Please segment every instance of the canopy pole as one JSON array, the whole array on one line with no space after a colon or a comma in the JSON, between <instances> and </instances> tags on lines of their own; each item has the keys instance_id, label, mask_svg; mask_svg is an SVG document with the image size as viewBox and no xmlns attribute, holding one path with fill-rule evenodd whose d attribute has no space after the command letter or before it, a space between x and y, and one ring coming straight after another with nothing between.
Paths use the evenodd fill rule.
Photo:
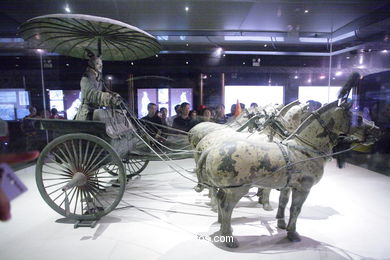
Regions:
<instances>
[{"instance_id":1,"label":"canopy pole","mask_svg":"<svg viewBox=\"0 0 390 260\"><path fill-rule=\"evenodd\" d=\"M98 37L98 47L97 45L98 49L98 56L101 56L102 53L101 48L101 39L102 38Z\"/></svg>"}]
</instances>

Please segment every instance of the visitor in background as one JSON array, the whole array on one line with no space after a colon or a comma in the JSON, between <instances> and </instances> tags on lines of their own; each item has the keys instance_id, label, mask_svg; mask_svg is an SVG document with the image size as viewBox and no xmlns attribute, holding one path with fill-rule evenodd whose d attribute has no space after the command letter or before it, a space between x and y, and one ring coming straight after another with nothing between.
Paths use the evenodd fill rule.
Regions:
<instances>
[{"instance_id":1,"label":"visitor in background","mask_svg":"<svg viewBox=\"0 0 390 260\"><path fill-rule=\"evenodd\" d=\"M52 108L50 112L51 112L51 114L49 118L52 119L64 119L64 117L63 117L58 114L58 110L56 108Z\"/></svg>"},{"instance_id":2,"label":"visitor in background","mask_svg":"<svg viewBox=\"0 0 390 260\"><path fill-rule=\"evenodd\" d=\"M225 124L227 121L227 117L225 115L225 106L223 104L219 104L216 108L216 113L214 117L214 121L217 123L221 124Z\"/></svg>"},{"instance_id":3,"label":"visitor in background","mask_svg":"<svg viewBox=\"0 0 390 260\"><path fill-rule=\"evenodd\" d=\"M167 126L168 125L167 120L168 119L167 116L168 112L167 108L163 107L161 107L160 110L161 120L163 125Z\"/></svg>"},{"instance_id":4,"label":"visitor in background","mask_svg":"<svg viewBox=\"0 0 390 260\"><path fill-rule=\"evenodd\" d=\"M174 115L168 118L167 121L168 126L173 126L173 123L174 119L175 119L180 116L181 112L181 105L177 104L179 105L177 105L173 108L175 109L176 115Z\"/></svg>"},{"instance_id":5,"label":"visitor in background","mask_svg":"<svg viewBox=\"0 0 390 260\"><path fill-rule=\"evenodd\" d=\"M195 125L196 125L196 122L190 118L189 114L190 112L190 104L186 102L183 102L181 105L181 115L175 118L173 122L173 128L174 128L187 132Z\"/></svg>"},{"instance_id":6,"label":"visitor in background","mask_svg":"<svg viewBox=\"0 0 390 260\"><path fill-rule=\"evenodd\" d=\"M29 106L29 110L30 114L24 117L22 121L21 128L21 129L24 134L26 138L26 150L28 151L37 150L37 140L39 136L38 130L35 126L35 121L28 119L40 118L37 113L37 109L33 106Z\"/></svg>"},{"instance_id":7,"label":"visitor in background","mask_svg":"<svg viewBox=\"0 0 390 260\"><path fill-rule=\"evenodd\" d=\"M189 114L189 118L190 116L191 120L195 120L196 122L197 118L197 111L195 110L191 110Z\"/></svg>"},{"instance_id":8,"label":"visitor in background","mask_svg":"<svg viewBox=\"0 0 390 260\"><path fill-rule=\"evenodd\" d=\"M209 108L205 108L202 110L201 117L201 121L204 122L214 122L214 120L212 118L212 113L210 109Z\"/></svg>"},{"instance_id":9,"label":"visitor in background","mask_svg":"<svg viewBox=\"0 0 390 260\"><path fill-rule=\"evenodd\" d=\"M157 137L161 135L162 130L163 129L157 125L162 125L162 120L157 114L157 105L154 103L149 103L147 106L148 113L145 117L141 118L150 136L151 135L153 137ZM147 122L152 122L150 123Z\"/></svg>"}]
</instances>

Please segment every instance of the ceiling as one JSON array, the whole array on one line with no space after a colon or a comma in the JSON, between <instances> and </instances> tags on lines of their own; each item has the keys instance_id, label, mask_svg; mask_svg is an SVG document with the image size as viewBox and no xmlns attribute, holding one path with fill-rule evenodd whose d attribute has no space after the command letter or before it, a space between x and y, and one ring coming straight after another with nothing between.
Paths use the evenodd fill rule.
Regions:
<instances>
[{"instance_id":1,"label":"ceiling","mask_svg":"<svg viewBox=\"0 0 390 260\"><path fill-rule=\"evenodd\" d=\"M221 46L226 53L235 54L254 54L299 53L304 55L317 54L327 54L331 51L340 51L353 49L374 40L380 45L388 46L388 40L390 32L390 1L362 0L293 1L281 0L270 1L260 0L215 0L211 1L197 0L188 1L182 0L80 0L56 1L50 0L30 1L15 0L11 1L2 1L0 13L0 52L19 51L24 48L23 42L18 41L17 31L19 26L28 19L45 14L66 13L65 9L66 5L72 13L86 14L106 17L124 22L146 31L155 36L163 46L163 53L205 53L213 51Z\"/></svg>"}]
</instances>

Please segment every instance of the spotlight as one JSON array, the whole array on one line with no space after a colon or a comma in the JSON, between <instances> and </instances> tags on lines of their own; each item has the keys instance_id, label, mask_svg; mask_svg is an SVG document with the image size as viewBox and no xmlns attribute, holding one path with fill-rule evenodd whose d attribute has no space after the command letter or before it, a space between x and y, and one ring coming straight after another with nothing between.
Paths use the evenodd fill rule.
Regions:
<instances>
[{"instance_id":1,"label":"spotlight","mask_svg":"<svg viewBox=\"0 0 390 260\"><path fill-rule=\"evenodd\" d=\"M304 13L308 13L310 11L306 9L305 11L304 9Z\"/></svg>"},{"instance_id":2,"label":"spotlight","mask_svg":"<svg viewBox=\"0 0 390 260\"><path fill-rule=\"evenodd\" d=\"M42 49L37 49L36 51L41 54L42 53L45 51Z\"/></svg>"},{"instance_id":3,"label":"spotlight","mask_svg":"<svg viewBox=\"0 0 390 260\"><path fill-rule=\"evenodd\" d=\"M296 76L295 74L294 79L298 79L299 78L297 74Z\"/></svg>"},{"instance_id":4,"label":"spotlight","mask_svg":"<svg viewBox=\"0 0 390 260\"><path fill-rule=\"evenodd\" d=\"M158 54L156 54L155 57L158 57Z\"/></svg>"},{"instance_id":5,"label":"spotlight","mask_svg":"<svg viewBox=\"0 0 390 260\"><path fill-rule=\"evenodd\" d=\"M131 65L134 65L134 62L131 62Z\"/></svg>"},{"instance_id":6,"label":"spotlight","mask_svg":"<svg viewBox=\"0 0 390 260\"><path fill-rule=\"evenodd\" d=\"M308 78L307 83L311 83L312 81L313 80L309 79Z\"/></svg>"},{"instance_id":7,"label":"spotlight","mask_svg":"<svg viewBox=\"0 0 390 260\"><path fill-rule=\"evenodd\" d=\"M264 47L267 47L267 44L264 44Z\"/></svg>"},{"instance_id":8,"label":"spotlight","mask_svg":"<svg viewBox=\"0 0 390 260\"><path fill-rule=\"evenodd\" d=\"M64 9L67 13L70 13L71 11L69 7L69 5L66 5Z\"/></svg>"},{"instance_id":9,"label":"spotlight","mask_svg":"<svg viewBox=\"0 0 390 260\"><path fill-rule=\"evenodd\" d=\"M187 12L189 11L189 7L187 5L185 8L186 13Z\"/></svg>"},{"instance_id":10,"label":"spotlight","mask_svg":"<svg viewBox=\"0 0 390 260\"><path fill-rule=\"evenodd\" d=\"M320 80L327 78L323 75L322 75L318 78L320 79L322 79Z\"/></svg>"},{"instance_id":11,"label":"spotlight","mask_svg":"<svg viewBox=\"0 0 390 260\"><path fill-rule=\"evenodd\" d=\"M344 73L341 71L337 71L335 74L335 76L340 76Z\"/></svg>"},{"instance_id":12,"label":"spotlight","mask_svg":"<svg viewBox=\"0 0 390 260\"><path fill-rule=\"evenodd\" d=\"M385 49L385 50L380 51L383 53L388 53L388 50Z\"/></svg>"},{"instance_id":13,"label":"spotlight","mask_svg":"<svg viewBox=\"0 0 390 260\"><path fill-rule=\"evenodd\" d=\"M112 80L112 76L108 76L107 78L108 80Z\"/></svg>"},{"instance_id":14,"label":"spotlight","mask_svg":"<svg viewBox=\"0 0 390 260\"><path fill-rule=\"evenodd\" d=\"M189 63L187 60L186 62L187 66Z\"/></svg>"}]
</instances>

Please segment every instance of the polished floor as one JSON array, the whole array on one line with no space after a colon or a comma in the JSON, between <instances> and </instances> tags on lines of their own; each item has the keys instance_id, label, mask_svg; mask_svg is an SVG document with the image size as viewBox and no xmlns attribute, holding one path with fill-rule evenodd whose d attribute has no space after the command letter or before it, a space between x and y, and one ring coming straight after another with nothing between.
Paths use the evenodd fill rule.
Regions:
<instances>
[{"instance_id":1,"label":"polished floor","mask_svg":"<svg viewBox=\"0 0 390 260\"><path fill-rule=\"evenodd\" d=\"M34 166L16 172L30 190L12 202L12 221L0 223L0 259L8 260L13 259L134 259L206 259L210 257L214 259L337 259L390 259L390 206L390 177L348 164L344 170L337 169L333 160L327 164L324 177L313 189L305 204L297 224L297 228L302 237L302 242L292 243L287 240L285 231L277 228L275 218L276 210L266 212L256 203L255 190L240 201L233 214L233 228L241 246L236 249L228 249L219 244L214 244L204 239L218 230L216 214L209 209L206 193L198 194L192 190L194 183L177 174L162 162L153 162L146 168L141 177L129 183L123 199L117 209L101 219L95 228L73 228L73 224L49 208L40 196L35 185ZM189 170L194 169L193 159L174 161L182 167ZM271 197L272 207L277 208L278 192L272 190ZM195 178L191 174L181 171L188 177Z\"/></svg>"}]
</instances>

